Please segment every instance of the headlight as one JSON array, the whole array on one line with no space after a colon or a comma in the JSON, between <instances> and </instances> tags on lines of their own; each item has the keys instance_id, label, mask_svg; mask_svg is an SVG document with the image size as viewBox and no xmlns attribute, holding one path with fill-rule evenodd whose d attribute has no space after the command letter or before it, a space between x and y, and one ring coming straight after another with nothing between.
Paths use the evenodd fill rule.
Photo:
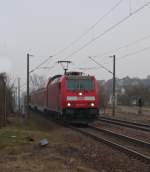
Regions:
<instances>
[{"instance_id":1,"label":"headlight","mask_svg":"<svg viewBox=\"0 0 150 172\"><path fill-rule=\"evenodd\" d=\"M68 101L67 106L70 107L71 105L70 101L69 103Z\"/></svg>"},{"instance_id":2,"label":"headlight","mask_svg":"<svg viewBox=\"0 0 150 172\"><path fill-rule=\"evenodd\" d=\"M81 96L84 94L81 92L78 93L80 97Z\"/></svg>"},{"instance_id":3,"label":"headlight","mask_svg":"<svg viewBox=\"0 0 150 172\"><path fill-rule=\"evenodd\" d=\"M93 103L90 104L92 108L93 107L96 105Z\"/></svg>"}]
</instances>

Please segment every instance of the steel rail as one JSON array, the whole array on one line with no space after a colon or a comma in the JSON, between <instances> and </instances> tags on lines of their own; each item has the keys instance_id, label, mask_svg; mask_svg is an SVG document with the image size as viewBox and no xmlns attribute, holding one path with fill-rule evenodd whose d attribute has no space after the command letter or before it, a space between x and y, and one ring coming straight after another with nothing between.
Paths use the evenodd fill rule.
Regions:
<instances>
[{"instance_id":1,"label":"steel rail","mask_svg":"<svg viewBox=\"0 0 150 172\"><path fill-rule=\"evenodd\" d=\"M100 118L113 120L114 121L122 122L135 125L145 127L150 128L150 125L142 123L133 122L129 121L116 119L110 118L103 116L100 117Z\"/></svg>"},{"instance_id":2,"label":"steel rail","mask_svg":"<svg viewBox=\"0 0 150 172\"><path fill-rule=\"evenodd\" d=\"M141 140L131 137L128 136L123 134L118 134L109 130L103 129L98 128L91 125L88 126L91 128L91 129L105 133L115 137L123 139L128 141L142 146L146 148L150 148L150 143L146 142L142 140Z\"/></svg>"},{"instance_id":3,"label":"steel rail","mask_svg":"<svg viewBox=\"0 0 150 172\"><path fill-rule=\"evenodd\" d=\"M70 126L68 127L83 134L99 142L101 142L110 146L121 152L123 152L131 156L137 158L135 159L139 159L147 163L150 163L150 157L146 155L143 154L131 149L121 145L109 140L91 133L86 130L79 128L81 129L74 127Z\"/></svg>"},{"instance_id":4,"label":"steel rail","mask_svg":"<svg viewBox=\"0 0 150 172\"><path fill-rule=\"evenodd\" d=\"M96 135L92 134L91 133L87 131L87 127L84 131L83 127L81 130L81 128L73 127L73 126L68 124L68 123L61 122L56 120L54 120L55 123L71 129L78 132L83 134L99 142L101 142L110 146L121 152L127 153L126 154L136 158L137 159L139 159L147 163L150 163L150 157L140 153L124 146L120 145L109 140ZM47 115L44 115L44 117L47 117Z\"/></svg>"},{"instance_id":5,"label":"steel rail","mask_svg":"<svg viewBox=\"0 0 150 172\"><path fill-rule=\"evenodd\" d=\"M104 123L109 123L122 126L130 128L132 128L145 131L150 132L150 125L137 123L133 122L126 121L122 120L115 119L103 117L99 117L97 120L97 121L106 122Z\"/></svg>"}]
</instances>

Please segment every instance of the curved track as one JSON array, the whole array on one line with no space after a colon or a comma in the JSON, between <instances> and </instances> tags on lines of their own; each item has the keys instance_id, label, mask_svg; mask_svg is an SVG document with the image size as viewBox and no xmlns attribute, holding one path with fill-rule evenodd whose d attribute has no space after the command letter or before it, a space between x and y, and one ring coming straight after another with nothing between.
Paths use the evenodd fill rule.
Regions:
<instances>
[{"instance_id":1,"label":"curved track","mask_svg":"<svg viewBox=\"0 0 150 172\"><path fill-rule=\"evenodd\" d=\"M101 116L101 117L97 119L98 121L102 122L109 123L122 126L130 128L132 128L145 131L150 132L150 125L138 123L132 122L127 121L123 120L114 119Z\"/></svg>"},{"instance_id":2,"label":"curved track","mask_svg":"<svg viewBox=\"0 0 150 172\"><path fill-rule=\"evenodd\" d=\"M67 127L71 129L81 133L99 142L101 142L110 146L120 151L121 152L123 152L130 156L134 157L143 161L147 163L150 163L150 143L144 142L145 141L135 139L124 135L118 134L108 130L97 128L91 125L87 126L86 128L82 126L82 128L80 128L76 126L68 125L70 124L61 121L61 122L57 120L52 120L56 123L65 127ZM143 153L143 152L147 152L149 151L148 155ZM48 117L44 115L47 119L49 119ZM137 149L134 148L138 147L137 148Z\"/></svg>"},{"instance_id":3,"label":"curved track","mask_svg":"<svg viewBox=\"0 0 150 172\"><path fill-rule=\"evenodd\" d=\"M145 142L140 140L135 139L127 136L114 133L111 131L103 129L97 128L93 126L90 125L88 128L78 128L71 126L68 127L83 134L94 139L95 140L99 142L102 142L118 150L127 154L143 161L147 163L150 163L150 153L149 149L150 147L150 143Z\"/></svg>"}]
</instances>

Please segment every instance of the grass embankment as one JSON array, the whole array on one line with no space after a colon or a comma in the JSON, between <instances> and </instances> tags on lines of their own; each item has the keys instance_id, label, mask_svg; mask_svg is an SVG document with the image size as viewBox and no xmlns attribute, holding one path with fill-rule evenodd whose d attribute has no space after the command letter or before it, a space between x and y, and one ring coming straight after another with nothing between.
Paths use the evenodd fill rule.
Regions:
<instances>
[{"instance_id":1,"label":"grass embankment","mask_svg":"<svg viewBox=\"0 0 150 172\"><path fill-rule=\"evenodd\" d=\"M9 124L4 128L0 129L0 155L1 153L0 160L0 164L1 172L4 171L34 171L42 171L47 166L48 166L45 162L41 163L42 158L40 158L40 155L44 157L43 153L46 149L44 147L43 151L38 145L39 140L45 138L49 138L49 134L47 130L41 126L43 121L40 121L41 119L33 117L33 116L28 120L24 121L20 118L14 116L10 118L9 119ZM60 167L58 163L56 166L56 161L55 163L51 164L53 169L55 169L55 167ZM51 168L49 164L49 166L49 171Z\"/></svg>"},{"instance_id":2,"label":"grass embankment","mask_svg":"<svg viewBox=\"0 0 150 172\"><path fill-rule=\"evenodd\" d=\"M93 171L86 167L86 165L80 161L76 156L79 151L70 145L65 138L64 135L67 135L66 129L55 124L43 118L38 115L31 115L30 120L24 121L18 117L12 116L9 120L9 124L5 127L0 129L0 172L31 172L42 172L69 171L75 172L74 171L84 172ZM48 146L44 147L39 147L39 141L44 138L47 138L49 142ZM76 161L73 157L77 158Z\"/></svg>"},{"instance_id":3,"label":"grass embankment","mask_svg":"<svg viewBox=\"0 0 150 172\"><path fill-rule=\"evenodd\" d=\"M31 113L30 119L26 121L22 121L19 117L14 116L9 119L9 124L5 127L0 130L0 172L101 172L115 172L113 171L127 172L125 171L132 172L134 171L139 172L150 172L150 166L137 160L133 159L122 153L112 149L110 146L106 146L105 144L99 143L83 135L64 127L59 126L52 122L40 116L40 115ZM46 138L49 142L48 146L42 147L39 146L39 140Z\"/></svg>"},{"instance_id":4,"label":"grass embankment","mask_svg":"<svg viewBox=\"0 0 150 172\"><path fill-rule=\"evenodd\" d=\"M43 135L37 125L38 125L33 119L33 117L29 120L24 121L20 118L16 116L11 116L13 117L9 118L9 122L6 127L0 129L0 148L3 148L11 146L15 146L22 145L28 143L29 143L30 137L33 137L34 134L38 134L39 135L41 133Z\"/></svg>"}]
</instances>

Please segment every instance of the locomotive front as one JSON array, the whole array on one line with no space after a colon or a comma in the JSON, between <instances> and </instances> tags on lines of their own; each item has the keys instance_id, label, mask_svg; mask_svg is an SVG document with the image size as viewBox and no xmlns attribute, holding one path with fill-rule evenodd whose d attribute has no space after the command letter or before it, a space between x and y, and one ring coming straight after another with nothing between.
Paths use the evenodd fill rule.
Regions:
<instances>
[{"instance_id":1,"label":"locomotive front","mask_svg":"<svg viewBox=\"0 0 150 172\"><path fill-rule=\"evenodd\" d=\"M94 120L98 117L99 111L99 88L96 80L94 76L70 75L67 76L66 75L63 84L64 89L62 89L64 95L62 100L63 106L63 118L68 121L77 122L85 122L87 123Z\"/></svg>"}]
</instances>

